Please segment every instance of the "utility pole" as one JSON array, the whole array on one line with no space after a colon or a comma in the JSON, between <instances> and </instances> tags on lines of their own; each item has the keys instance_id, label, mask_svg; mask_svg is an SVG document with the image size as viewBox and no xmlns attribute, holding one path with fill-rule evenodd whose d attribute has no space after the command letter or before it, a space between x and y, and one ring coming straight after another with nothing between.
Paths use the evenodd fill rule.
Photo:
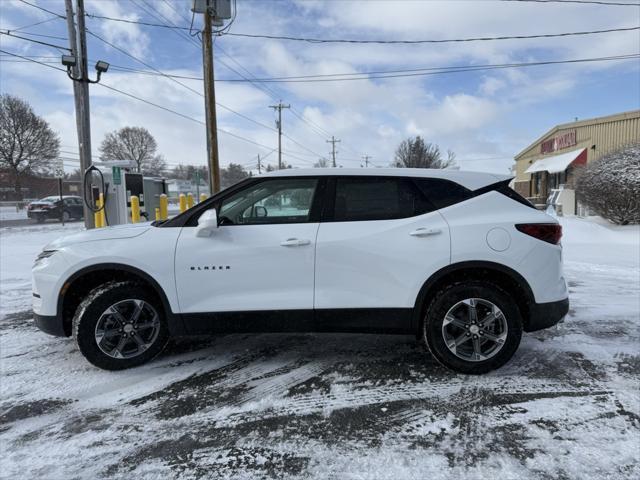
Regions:
<instances>
[{"instance_id":1,"label":"utility pole","mask_svg":"<svg viewBox=\"0 0 640 480\"><path fill-rule=\"evenodd\" d=\"M327 143L331 143L332 145L332 153L331 151L332 157L332 167L336 169L336 154L337 152L335 148L335 144L340 142L342 141L334 138L336 137L332 136L331 140L326 140Z\"/></svg>"},{"instance_id":2,"label":"utility pole","mask_svg":"<svg viewBox=\"0 0 640 480\"><path fill-rule=\"evenodd\" d=\"M74 65L68 67L73 72L73 77L80 81L73 81L74 96L76 115L76 122L79 146L80 168L83 173L92 165L90 127L90 113L87 50L85 26L84 0L77 0L77 36L74 18L72 0L65 0L66 15L71 54L76 60ZM85 228L89 229L94 228L94 216L85 201L83 208ZM81 187L84 199L86 198L84 181Z\"/></svg>"},{"instance_id":3,"label":"utility pole","mask_svg":"<svg viewBox=\"0 0 640 480\"><path fill-rule=\"evenodd\" d=\"M369 160L372 157L368 155L363 155L362 158L364 159L365 163L365 168L368 168Z\"/></svg>"},{"instance_id":4,"label":"utility pole","mask_svg":"<svg viewBox=\"0 0 640 480\"><path fill-rule=\"evenodd\" d=\"M283 165L282 164L282 151L281 147L282 129L282 108L290 108L290 105L283 105L281 100L277 105L271 105L270 108L278 111L278 119L276 123L278 130L278 169L282 169Z\"/></svg>"},{"instance_id":5,"label":"utility pole","mask_svg":"<svg viewBox=\"0 0 640 480\"><path fill-rule=\"evenodd\" d=\"M257 163L258 173L261 174L261 163L260 154L258 154L257 157Z\"/></svg>"},{"instance_id":6,"label":"utility pole","mask_svg":"<svg viewBox=\"0 0 640 480\"><path fill-rule=\"evenodd\" d=\"M202 38L203 53L204 87L205 98L206 128L209 174L209 183L212 195L220 191L221 186L220 177L217 130L217 124L215 98L214 73L212 31L212 17L209 7L204 10L204 28Z\"/></svg>"}]
</instances>

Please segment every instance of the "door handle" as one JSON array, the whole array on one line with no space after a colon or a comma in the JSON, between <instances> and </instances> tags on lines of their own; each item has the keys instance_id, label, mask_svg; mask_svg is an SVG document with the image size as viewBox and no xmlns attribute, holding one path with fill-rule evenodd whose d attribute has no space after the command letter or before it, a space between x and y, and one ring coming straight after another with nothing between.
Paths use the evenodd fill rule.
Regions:
<instances>
[{"instance_id":1,"label":"door handle","mask_svg":"<svg viewBox=\"0 0 640 480\"><path fill-rule=\"evenodd\" d=\"M409 235L419 237L436 235L442 233L441 229L434 228L432 229L428 229L424 227L420 227L415 230L410 232Z\"/></svg>"},{"instance_id":2,"label":"door handle","mask_svg":"<svg viewBox=\"0 0 640 480\"><path fill-rule=\"evenodd\" d=\"M311 243L309 239L305 239L290 238L286 240L281 242L280 245L283 246L287 247L292 246L300 246L307 245Z\"/></svg>"}]
</instances>

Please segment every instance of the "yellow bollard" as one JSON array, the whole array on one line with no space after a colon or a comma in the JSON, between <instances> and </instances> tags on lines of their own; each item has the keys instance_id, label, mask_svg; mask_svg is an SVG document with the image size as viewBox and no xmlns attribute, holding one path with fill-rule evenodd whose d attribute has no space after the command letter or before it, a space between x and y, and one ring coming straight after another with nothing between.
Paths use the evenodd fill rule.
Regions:
<instances>
[{"instance_id":1,"label":"yellow bollard","mask_svg":"<svg viewBox=\"0 0 640 480\"><path fill-rule=\"evenodd\" d=\"M95 228L100 228L102 227L101 222L101 210L94 212L94 224ZM96 209L100 209L101 208L101 204L102 194L96 201L95 205Z\"/></svg>"},{"instance_id":2,"label":"yellow bollard","mask_svg":"<svg viewBox=\"0 0 640 480\"><path fill-rule=\"evenodd\" d=\"M192 193L188 193L187 196L187 208L189 209L193 207L194 203L194 198Z\"/></svg>"},{"instance_id":3,"label":"yellow bollard","mask_svg":"<svg viewBox=\"0 0 640 480\"><path fill-rule=\"evenodd\" d=\"M100 227L107 227L106 222L105 205L104 194L100 192L99 197L99 202L101 207L102 207L100 211L99 210L100 223Z\"/></svg>"},{"instance_id":4,"label":"yellow bollard","mask_svg":"<svg viewBox=\"0 0 640 480\"><path fill-rule=\"evenodd\" d=\"M206 200L207 199L207 195L205 193L201 193L199 197L199 202L202 202Z\"/></svg>"},{"instance_id":5,"label":"yellow bollard","mask_svg":"<svg viewBox=\"0 0 640 480\"><path fill-rule=\"evenodd\" d=\"M138 196L134 195L130 197L131 209L131 217L132 223L138 223L140 220L140 209L139 200Z\"/></svg>"},{"instance_id":6,"label":"yellow bollard","mask_svg":"<svg viewBox=\"0 0 640 480\"><path fill-rule=\"evenodd\" d=\"M160 219L163 220L167 220L168 218L168 198L166 194L161 194L159 199L160 205Z\"/></svg>"},{"instance_id":7,"label":"yellow bollard","mask_svg":"<svg viewBox=\"0 0 640 480\"><path fill-rule=\"evenodd\" d=\"M187 210L187 201L186 197L182 192L179 196L179 208L181 213Z\"/></svg>"},{"instance_id":8,"label":"yellow bollard","mask_svg":"<svg viewBox=\"0 0 640 480\"><path fill-rule=\"evenodd\" d=\"M161 219L160 214L160 208L156 207L155 210L155 220L157 221Z\"/></svg>"}]
</instances>

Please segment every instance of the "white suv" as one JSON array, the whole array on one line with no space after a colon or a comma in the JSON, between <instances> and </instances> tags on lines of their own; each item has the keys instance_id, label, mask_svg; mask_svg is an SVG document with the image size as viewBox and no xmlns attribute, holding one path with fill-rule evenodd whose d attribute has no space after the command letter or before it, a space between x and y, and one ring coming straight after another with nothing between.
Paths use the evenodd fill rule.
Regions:
<instances>
[{"instance_id":1,"label":"white suv","mask_svg":"<svg viewBox=\"0 0 640 480\"><path fill-rule=\"evenodd\" d=\"M500 367L516 352L523 331L529 332L553 326L567 314L569 301L562 269L561 227L554 219L536 209L508 187L508 178L489 174L443 170L411 169L317 169L309 170L285 170L245 180L168 221L91 230L68 236L47 245L33 266L33 306L37 325L48 334L75 337L79 349L92 364L105 369L121 369L147 362L162 350L170 336L227 332L339 332L413 334L423 339L435 358L450 369L466 373L482 373Z\"/></svg>"}]
</instances>

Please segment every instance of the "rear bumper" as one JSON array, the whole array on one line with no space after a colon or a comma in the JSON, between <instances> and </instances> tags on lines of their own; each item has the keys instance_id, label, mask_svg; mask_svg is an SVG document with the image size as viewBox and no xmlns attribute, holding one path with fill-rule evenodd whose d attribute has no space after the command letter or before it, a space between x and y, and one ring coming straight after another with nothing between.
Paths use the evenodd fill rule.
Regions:
<instances>
[{"instance_id":1,"label":"rear bumper","mask_svg":"<svg viewBox=\"0 0 640 480\"><path fill-rule=\"evenodd\" d=\"M68 336L64 328L62 320L59 316L55 315L51 316L45 315L41 315L34 313L34 317L36 325L39 329L48 334L55 336L60 336L64 337Z\"/></svg>"},{"instance_id":2,"label":"rear bumper","mask_svg":"<svg viewBox=\"0 0 640 480\"><path fill-rule=\"evenodd\" d=\"M569 299L565 297L565 299L558 301L546 303L533 303L530 308L530 314L529 321L525 326L524 330L527 332L531 332L547 328L557 324L565 317L569 310Z\"/></svg>"}]
</instances>

